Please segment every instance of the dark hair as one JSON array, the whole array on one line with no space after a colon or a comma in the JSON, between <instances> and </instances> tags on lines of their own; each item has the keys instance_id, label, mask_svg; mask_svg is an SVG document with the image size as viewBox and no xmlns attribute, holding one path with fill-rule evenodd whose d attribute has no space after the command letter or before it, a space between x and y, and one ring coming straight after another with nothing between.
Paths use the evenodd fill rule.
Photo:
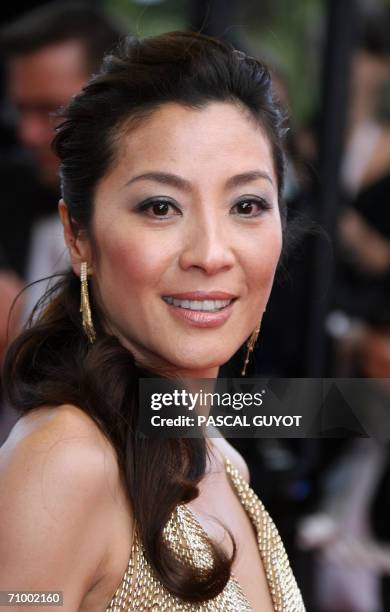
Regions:
<instances>
[{"instance_id":1,"label":"dark hair","mask_svg":"<svg viewBox=\"0 0 390 612\"><path fill-rule=\"evenodd\" d=\"M198 496L197 486L204 474L206 462L206 445L203 439L153 439L140 437L137 431L138 405L138 378L157 374L139 368L130 352L104 331L102 314L92 292L91 301L97 341L89 346L83 332L79 311L79 278L70 270L47 297L48 303L38 319L10 346L5 365L5 390L10 401L22 414L42 404L55 405L74 403L86 411L104 432L116 450L124 484L147 556L158 577L171 592L186 601L201 602L215 597L226 586L235 552L234 539L232 557L228 558L221 548L213 544L214 567L206 576L193 567L185 567L174 558L163 540L163 528L175 507ZM68 105L61 113L63 119L54 142L54 148L61 161L62 192L76 229L89 231L96 185L115 160L117 140L130 119L144 120L154 109L167 102L175 102L194 108L201 108L213 101L229 101L245 107L266 132L272 146L279 193L283 187L283 152L281 140L285 118L273 98L269 72L263 64L214 39L197 34L176 32L141 40L127 38L115 54L107 56L101 70Z\"/></svg>"},{"instance_id":2,"label":"dark hair","mask_svg":"<svg viewBox=\"0 0 390 612\"><path fill-rule=\"evenodd\" d=\"M30 11L4 27L0 32L0 52L6 57L10 57L32 53L52 44L67 42L71 40L79 41L84 47L86 55L88 72L92 73L98 70L105 53L113 49L124 34L123 30L103 10L85 3L60 1L43 5Z\"/></svg>"}]
</instances>

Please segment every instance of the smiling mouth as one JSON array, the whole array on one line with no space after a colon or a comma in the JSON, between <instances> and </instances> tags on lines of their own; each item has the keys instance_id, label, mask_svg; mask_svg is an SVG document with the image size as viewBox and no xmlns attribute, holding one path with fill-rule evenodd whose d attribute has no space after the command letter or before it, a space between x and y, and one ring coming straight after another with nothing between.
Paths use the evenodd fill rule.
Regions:
<instances>
[{"instance_id":1,"label":"smiling mouth","mask_svg":"<svg viewBox=\"0 0 390 612\"><path fill-rule=\"evenodd\" d=\"M162 298L167 304L175 306L182 309L190 310L194 311L213 312L217 312L223 310L236 300L237 298L228 299L222 300L218 299L214 300L196 300L178 299L168 296L162 296Z\"/></svg>"}]
</instances>

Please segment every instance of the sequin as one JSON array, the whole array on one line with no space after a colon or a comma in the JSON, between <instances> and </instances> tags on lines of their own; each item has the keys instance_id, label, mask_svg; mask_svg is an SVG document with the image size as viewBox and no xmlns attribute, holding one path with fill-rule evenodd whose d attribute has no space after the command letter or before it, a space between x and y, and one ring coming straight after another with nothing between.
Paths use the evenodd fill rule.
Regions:
<instances>
[{"instance_id":1,"label":"sequin","mask_svg":"<svg viewBox=\"0 0 390 612\"><path fill-rule=\"evenodd\" d=\"M145 558L142 544L136 529L127 570L105 612L142 612L152 610L156 612L196 611L201 612L252 612L251 607L237 579L232 573L226 585L218 596L203 603L190 603L182 600L169 592L165 586L161 583ZM275 612L305 612L303 601L291 569L283 543L273 522L260 500L229 459L225 457L225 466L231 482L256 531L257 541ZM188 506L178 504L164 529L164 539L180 559L200 569L208 569L211 565L210 541L205 531Z\"/></svg>"}]
</instances>

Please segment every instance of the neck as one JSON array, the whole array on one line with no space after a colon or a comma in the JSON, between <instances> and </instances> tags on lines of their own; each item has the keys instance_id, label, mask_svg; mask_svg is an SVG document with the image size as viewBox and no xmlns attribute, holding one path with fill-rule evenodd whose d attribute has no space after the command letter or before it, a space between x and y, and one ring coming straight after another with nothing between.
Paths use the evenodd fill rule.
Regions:
<instances>
[{"instance_id":1,"label":"neck","mask_svg":"<svg viewBox=\"0 0 390 612\"><path fill-rule=\"evenodd\" d=\"M155 354L130 342L119 334L115 333L121 342L133 355L136 361L140 366L150 370L156 371L156 374L160 373L169 378L178 379L189 379L193 380L204 379L216 379L219 372L219 366L215 365L201 368L183 368L162 359ZM114 332L110 330L112 334Z\"/></svg>"},{"instance_id":2,"label":"neck","mask_svg":"<svg viewBox=\"0 0 390 612\"><path fill-rule=\"evenodd\" d=\"M214 366L210 368L196 369L180 369L174 368L171 373L182 379L191 379L195 380L204 379L216 379L218 375L219 371L219 366Z\"/></svg>"},{"instance_id":3,"label":"neck","mask_svg":"<svg viewBox=\"0 0 390 612\"><path fill-rule=\"evenodd\" d=\"M217 378L219 371L219 366L206 367L202 368L180 368L175 365L165 361L156 355L141 348L130 344L126 339L120 338L123 345L130 350L139 366L155 371L157 375L161 375L178 381L179 388L181 380L183 383L183 388L191 394L195 402L197 397L198 399L194 407L196 413L207 416L210 411L210 402L208 397L206 403L204 396L200 393L213 393L215 388ZM202 402L199 401L202 397Z\"/></svg>"}]
</instances>

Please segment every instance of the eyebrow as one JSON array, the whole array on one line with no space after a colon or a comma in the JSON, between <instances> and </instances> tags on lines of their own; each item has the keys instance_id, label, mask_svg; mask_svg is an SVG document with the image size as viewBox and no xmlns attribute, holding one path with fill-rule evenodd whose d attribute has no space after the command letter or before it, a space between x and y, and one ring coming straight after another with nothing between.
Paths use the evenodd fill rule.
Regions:
<instances>
[{"instance_id":1,"label":"eyebrow","mask_svg":"<svg viewBox=\"0 0 390 612\"><path fill-rule=\"evenodd\" d=\"M191 191L191 182L175 174L160 172L149 172L134 177L127 182L126 187L136 182L147 180L157 182L175 187L185 191ZM266 171L254 170L235 175L229 178L226 183L226 188L231 188L243 185L243 184L261 179L268 180L272 186L273 182L271 177Z\"/></svg>"},{"instance_id":2,"label":"eyebrow","mask_svg":"<svg viewBox=\"0 0 390 612\"><path fill-rule=\"evenodd\" d=\"M233 187L240 186L243 184L254 181L260 179L264 179L270 182L271 186L273 183L271 176L267 172L258 170L253 170L255 171L250 171L235 175L228 179L226 186L230 188Z\"/></svg>"}]
</instances>

